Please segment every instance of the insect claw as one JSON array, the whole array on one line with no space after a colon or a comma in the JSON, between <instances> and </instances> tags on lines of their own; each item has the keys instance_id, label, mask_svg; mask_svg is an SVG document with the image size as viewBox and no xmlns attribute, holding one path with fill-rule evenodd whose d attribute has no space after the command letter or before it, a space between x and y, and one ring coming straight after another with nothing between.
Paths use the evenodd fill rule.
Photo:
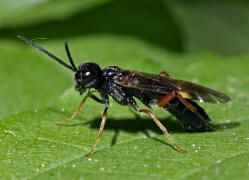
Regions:
<instances>
[{"instance_id":1,"label":"insect claw","mask_svg":"<svg viewBox=\"0 0 249 180\"><path fill-rule=\"evenodd\" d=\"M86 159L94 153L92 151L88 153L89 154L84 155L85 160Z\"/></svg>"},{"instance_id":2,"label":"insect claw","mask_svg":"<svg viewBox=\"0 0 249 180\"><path fill-rule=\"evenodd\" d=\"M55 122L56 125L68 123L66 122L70 121L76 117L79 113L80 112L75 112L72 116L65 120Z\"/></svg>"},{"instance_id":3,"label":"insect claw","mask_svg":"<svg viewBox=\"0 0 249 180\"><path fill-rule=\"evenodd\" d=\"M178 147L176 149L180 152L185 153L183 154L187 154L187 151L182 149Z\"/></svg>"}]
</instances>

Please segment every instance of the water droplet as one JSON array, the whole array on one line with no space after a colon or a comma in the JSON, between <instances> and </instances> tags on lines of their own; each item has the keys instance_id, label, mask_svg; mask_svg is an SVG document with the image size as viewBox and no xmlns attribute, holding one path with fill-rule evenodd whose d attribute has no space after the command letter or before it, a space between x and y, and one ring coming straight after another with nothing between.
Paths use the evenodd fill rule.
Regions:
<instances>
[{"instance_id":1,"label":"water droplet","mask_svg":"<svg viewBox=\"0 0 249 180\"><path fill-rule=\"evenodd\" d=\"M217 160L216 163L221 163L222 160Z\"/></svg>"},{"instance_id":2,"label":"water droplet","mask_svg":"<svg viewBox=\"0 0 249 180\"><path fill-rule=\"evenodd\" d=\"M12 131L8 130L3 130L7 133L12 134L15 136L16 136L16 133Z\"/></svg>"}]
</instances>

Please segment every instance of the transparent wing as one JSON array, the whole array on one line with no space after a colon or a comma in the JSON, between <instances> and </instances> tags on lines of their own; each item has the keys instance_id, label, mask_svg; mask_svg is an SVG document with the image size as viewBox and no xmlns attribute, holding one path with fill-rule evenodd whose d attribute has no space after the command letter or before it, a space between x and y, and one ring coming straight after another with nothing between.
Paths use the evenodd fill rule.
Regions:
<instances>
[{"instance_id":1,"label":"transparent wing","mask_svg":"<svg viewBox=\"0 0 249 180\"><path fill-rule=\"evenodd\" d=\"M190 99L197 100L200 102L219 103L225 103L231 100L230 97L222 93L202 86L189 82L161 76L153 74L137 72L135 71L124 70L123 74L115 79L115 83L116 83L126 88L130 88L139 89L143 91L151 91L154 93L166 94L173 91L180 92L184 98Z\"/></svg>"}]
</instances>

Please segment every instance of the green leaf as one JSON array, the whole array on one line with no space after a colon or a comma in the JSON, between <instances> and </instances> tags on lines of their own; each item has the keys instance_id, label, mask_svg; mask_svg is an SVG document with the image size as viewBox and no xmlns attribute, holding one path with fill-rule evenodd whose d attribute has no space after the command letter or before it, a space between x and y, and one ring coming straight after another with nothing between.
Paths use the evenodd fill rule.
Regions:
<instances>
[{"instance_id":1,"label":"green leaf","mask_svg":"<svg viewBox=\"0 0 249 180\"><path fill-rule=\"evenodd\" d=\"M247 179L249 175L248 157L249 139L248 130L249 126L248 115L249 97L248 74L248 3L244 1L191 1L187 3L182 1L124 0L119 1L101 0L62 1L58 0L23 1L9 0L0 2L0 128L0 179L153 179ZM188 151L186 155L176 151L154 122L150 118L137 116L127 108L112 101L102 139L98 145L95 153L88 159L83 158L95 142L99 128L103 106L89 99L80 115L67 125L55 126L54 122L68 118L77 108L83 98L73 88L73 74L55 61L17 38L17 34L22 34L33 40L66 62L68 62L64 48L64 41L70 40L70 50L77 65L84 62L96 62L103 68L114 64L122 68L157 74L163 70L175 78L191 81L225 93L232 97L232 101L226 104L201 104L212 119L213 124L221 128L218 132L187 133L178 121L163 109L153 110L155 114L170 131L173 139L182 148ZM241 54L246 54L228 57L219 56L219 54ZM140 102L139 107L147 108Z\"/></svg>"},{"instance_id":2,"label":"green leaf","mask_svg":"<svg viewBox=\"0 0 249 180\"><path fill-rule=\"evenodd\" d=\"M220 178L229 176L226 172L226 167L230 166L239 171L229 171L232 178L240 174L239 180L248 176L248 163L244 161L239 167L238 162L248 157L248 132L249 124L247 113L249 104L247 56L228 58L220 57L210 53L180 56L168 53L158 47L134 38L127 38L111 35L87 36L70 38L70 48L77 64L87 61L95 61L103 67L110 65L116 65L126 69L155 73L165 70L173 77L191 81L230 94L232 101L226 104L201 104L213 120L213 124L219 126L222 130L214 132L198 133L188 133L183 130L179 122L163 109L155 110L155 114L171 132L172 137L180 147L189 151L186 155L178 152L173 148L151 119L143 116L138 118L125 106L121 106L112 100L102 140L98 145L95 153L88 159L82 158L89 151L96 139L104 106L89 99L86 103L82 113L73 121L67 124L59 126L54 125L55 121L66 119L76 110L82 99L71 87L63 93L53 106L44 109L40 108L37 112L31 111L22 112L11 116L0 121L0 149L1 163L0 174L5 179L20 179L24 178L31 179L78 179L82 178L89 179L153 179L182 179L187 178L196 179L201 176ZM19 48L27 50L20 52L20 56L38 56L40 61L47 61L66 73L66 69L57 63L52 61L45 55L33 48L25 44ZM63 45L63 40L41 42L43 47L53 50L60 58L63 53L66 60ZM43 90L53 88L44 84ZM221 169L216 173L216 168ZM44 95L50 96L48 92Z\"/></svg>"},{"instance_id":3,"label":"green leaf","mask_svg":"<svg viewBox=\"0 0 249 180\"><path fill-rule=\"evenodd\" d=\"M147 0L148 1L132 0L123 0L119 1L103 0L84 0L71 2L70 0L41 0L37 1L25 0L21 1L11 0L6 1L2 0L0 3L0 37L4 37L15 38L17 33L21 33L32 37L61 38L65 38L72 35L105 34L116 34L128 36L134 36L138 38L143 39L178 53L189 53L209 50L224 55L247 54L249 49L248 39L249 23L249 2L241 0L229 0L212 1L198 0L184 1L180 0L168 1L163 0L159 1Z\"/></svg>"},{"instance_id":4,"label":"green leaf","mask_svg":"<svg viewBox=\"0 0 249 180\"><path fill-rule=\"evenodd\" d=\"M65 90L72 85L72 77L67 74L64 70L46 59L41 58L41 54L31 52L24 44L21 47L20 44L13 41L7 40L2 39L0 43L0 80L1 84L0 93L0 98L2 103L0 103L0 118L25 110L34 110L38 108L43 107L49 104L51 105Z\"/></svg>"},{"instance_id":5,"label":"green leaf","mask_svg":"<svg viewBox=\"0 0 249 180\"><path fill-rule=\"evenodd\" d=\"M189 1L179 0L174 1L163 1L165 5L173 15L178 24L179 28L183 29L181 34L184 40L183 43L183 47L186 52L197 52L205 50L211 50L223 55L240 54L247 54L249 49L249 45L248 41L249 37L248 30L249 32L249 10L248 12L249 5L248 1L234 0L218 0L220 1L213 0L209 1L201 0L193 0Z\"/></svg>"},{"instance_id":6,"label":"green leaf","mask_svg":"<svg viewBox=\"0 0 249 180\"><path fill-rule=\"evenodd\" d=\"M37 1L29 0L24 0L20 1L16 0L12 0L4 1L4 0L0 2L0 28L9 27L16 27L35 24L45 22L51 20L60 20L71 16L81 11L87 10L91 8L109 1L110 0L86 0L76 1L75 0L73 4L70 0L59 1L61 0L35 0Z\"/></svg>"},{"instance_id":7,"label":"green leaf","mask_svg":"<svg viewBox=\"0 0 249 180\"><path fill-rule=\"evenodd\" d=\"M249 170L248 165L249 154L247 153L243 154L240 154L233 157L227 159L223 161L217 161L217 163L207 168L203 171L192 174L194 175L188 176L184 179L208 179L206 178L215 179L247 179Z\"/></svg>"}]
</instances>

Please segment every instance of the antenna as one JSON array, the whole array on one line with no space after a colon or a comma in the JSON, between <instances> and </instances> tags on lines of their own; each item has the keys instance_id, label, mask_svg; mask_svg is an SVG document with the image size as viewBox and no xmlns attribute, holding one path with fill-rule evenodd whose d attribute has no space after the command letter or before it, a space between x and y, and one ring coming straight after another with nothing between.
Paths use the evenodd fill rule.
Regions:
<instances>
[{"instance_id":1,"label":"antenna","mask_svg":"<svg viewBox=\"0 0 249 180\"><path fill-rule=\"evenodd\" d=\"M68 39L65 43L65 47L67 54L67 55L72 66L76 71L77 69L71 56L68 45Z\"/></svg>"},{"instance_id":2,"label":"antenna","mask_svg":"<svg viewBox=\"0 0 249 180\"><path fill-rule=\"evenodd\" d=\"M75 67L74 63L72 63L74 61L71 62L72 59L71 56L69 58L70 61L72 65L73 65L73 67L67 64L60 59L58 58L57 57L46 50L33 42L30 40L29 40L26 38L20 35L18 35L18 38L33 46L37 48L41 51L49 56L53 59L55 60L67 68L75 72L76 72L77 68ZM68 49L68 51L67 54L69 51ZM70 54L69 52L69 54L68 57ZM70 59L71 58L71 60Z\"/></svg>"}]
</instances>

